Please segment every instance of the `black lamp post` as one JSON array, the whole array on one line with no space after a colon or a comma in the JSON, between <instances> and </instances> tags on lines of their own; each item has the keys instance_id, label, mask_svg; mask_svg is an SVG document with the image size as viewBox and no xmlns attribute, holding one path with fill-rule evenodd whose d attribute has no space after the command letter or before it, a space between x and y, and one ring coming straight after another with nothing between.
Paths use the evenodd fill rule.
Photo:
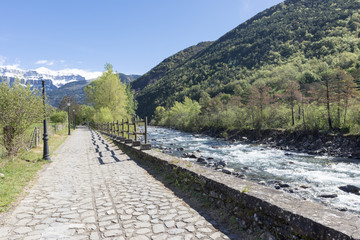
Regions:
<instances>
[{"instance_id":1,"label":"black lamp post","mask_svg":"<svg viewBox=\"0 0 360 240\"><path fill-rule=\"evenodd\" d=\"M75 109L73 109L73 128L75 131L75 123L76 125L75 118Z\"/></svg>"},{"instance_id":2,"label":"black lamp post","mask_svg":"<svg viewBox=\"0 0 360 240\"><path fill-rule=\"evenodd\" d=\"M71 135L70 128L70 104L71 106L70 102L67 103L68 109L68 135Z\"/></svg>"},{"instance_id":3,"label":"black lamp post","mask_svg":"<svg viewBox=\"0 0 360 240\"><path fill-rule=\"evenodd\" d=\"M42 84L42 93L44 109L44 120L43 124L44 128L43 141L44 142L43 149L43 159L46 160L52 160L50 159L49 148L48 141L49 139L47 131L47 120L46 113L45 96L45 80L41 78Z\"/></svg>"}]
</instances>

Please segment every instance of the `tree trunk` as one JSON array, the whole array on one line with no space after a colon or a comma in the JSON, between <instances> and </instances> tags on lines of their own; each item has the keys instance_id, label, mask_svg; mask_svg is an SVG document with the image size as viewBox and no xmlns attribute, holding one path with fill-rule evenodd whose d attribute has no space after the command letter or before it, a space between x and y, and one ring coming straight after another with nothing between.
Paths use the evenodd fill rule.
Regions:
<instances>
[{"instance_id":1,"label":"tree trunk","mask_svg":"<svg viewBox=\"0 0 360 240\"><path fill-rule=\"evenodd\" d=\"M306 129L305 114L304 113L304 98L302 94L301 96L302 107L302 111L303 125L305 131Z\"/></svg>"},{"instance_id":2,"label":"tree trunk","mask_svg":"<svg viewBox=\"0 0 360 240\"><path fill-rule=\"evenodd\" d=\"M330 107L330 101L329 86L329 80L327 79L325 80L326 92L326 99L327 109L328 119L329 129L331 130L333 129L332 124L331 118Z\"/></svg>"},{"instance_id":3,"label":"tree trunk","mask_svg":"<svg viewBox=\"0 0 360 240\"><path fill-rule=\"evenodd\" d=\"M3 128L3 138L4 146L7 152L8 157L9 156L14 155L16 151L15 150L14 140L15 136L15 129L11 126L8 125Z\"/></svg>"},{"instance_id":4,"label":"tree trunk","mask_svg":"<svg viewBox=\"0 0 360 240\"><path fill-rule=\"evenodd\" d=\"M341 108L340 110L341 99L340 92L338 92L337 101L337 113L338 117L337 115L338 119L337 120L338 124L338 128L341 128Z\"/></svg>"},{"instance_id":5,"label":"tree trunk","mask_svg":"<svg viewBox=\"0 0 360 240\"><path fill-rule=\"evenodd\" d=\"M346 119L347 113L348 103L348 99L346 96L345 100L344 111L344 120L343 124L346 125Z\"/></svg>"},{"instance_id":6,"label":"tree trunk","mask_svg":"<svg viewBox=\"0 0 360 240\"><path fill-rule=\"evenodd\" d=\"M294 104L292 104L291 107L292 121L292 126L296 125L295 124L294 115Z\"/></svg>"}]
</instances>

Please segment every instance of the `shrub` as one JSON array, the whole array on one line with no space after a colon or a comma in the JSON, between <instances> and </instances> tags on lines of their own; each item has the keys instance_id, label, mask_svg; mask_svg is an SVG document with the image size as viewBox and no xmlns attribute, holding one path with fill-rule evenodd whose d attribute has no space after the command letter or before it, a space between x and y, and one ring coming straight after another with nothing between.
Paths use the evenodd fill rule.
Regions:
<instances>
[{"instance_id":1,"label":"shrub","mask_svg":"<svg viewBox=\"0 0 360 240\"><path fill-rule=\"evenodd\" d=\"M51 122L56 123L65 123L67 119L68 115L67 117L67 112L63 111L58 111L54 113L50 116L50 118Z\"/></svg>"}]
</instances>

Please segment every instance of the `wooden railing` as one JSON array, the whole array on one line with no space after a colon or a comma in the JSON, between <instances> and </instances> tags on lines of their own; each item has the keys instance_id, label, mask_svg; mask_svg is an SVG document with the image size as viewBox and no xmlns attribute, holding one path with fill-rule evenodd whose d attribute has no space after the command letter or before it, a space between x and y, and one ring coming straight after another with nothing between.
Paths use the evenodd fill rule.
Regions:
<instances>
[{"instance_id":1,"label":"wooden railing","mask_svg":"<svg viewBox=\"0 0 360 240\"><path fill-rule=\"evenodd\" d=\"M130 121L129 119L124 119L111 122L101 123L95 124L95 128L104 134L112 138L117 141L126 143L127 144L132 144L132 146L139 146L143 150L147 150L151 149L151 145L148 142L148 133L147 129L148 125L147 116L143 120L135 118ZM142 133L139 128L142 124L144 126L144 130ZM139 139L139 136L144 136L143 144Z\"/></svg>"},{"instance_id":2,"label":"wooden railing","mask_svg":"<svg viewBox=\"0 0 360 240\"><path fill-rule=\"evenodd\" d=\"M37 147L39 144L41 140L41 132L39 128L38 127L34 127L36 128L31 132L29 140L29 142L26 147L27 152L28 151L34 147Z\"/></svg>"}]
</instances>

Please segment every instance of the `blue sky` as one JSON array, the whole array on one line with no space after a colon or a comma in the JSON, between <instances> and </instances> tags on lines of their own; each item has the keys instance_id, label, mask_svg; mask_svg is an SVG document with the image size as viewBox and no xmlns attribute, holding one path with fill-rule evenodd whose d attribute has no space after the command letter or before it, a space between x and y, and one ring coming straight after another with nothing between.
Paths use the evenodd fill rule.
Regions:
<instances>
[{"instance_id":1,"label":"blue sky","mask_svg":"<svg viewBox=\"0 0 360 240\"><path fill-rule=\"evenodd\" d=\"M185 48L196 44L202 41L210 41L215 40L259 12L283 1L281 0L95 0L0 0L0 65L15 65L23 69L35 69L41 67L46 67L53 70L72 68L82 69L88 71L103 71L105 63L110 62L116 71L128 74L144 74L167 57Z\"/></svg>"}]
</instances>

